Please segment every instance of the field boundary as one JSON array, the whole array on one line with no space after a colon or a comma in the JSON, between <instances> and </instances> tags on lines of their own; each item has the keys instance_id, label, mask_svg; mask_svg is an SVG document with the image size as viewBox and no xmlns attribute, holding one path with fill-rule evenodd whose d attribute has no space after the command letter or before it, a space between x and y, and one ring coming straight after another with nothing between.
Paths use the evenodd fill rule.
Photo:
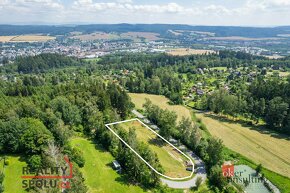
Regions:
<instances>
[{"instance_id":1,"label":"field boundary","mask_svg":"<svg viewBox=\"0 0 290 193\"><path fill-rule=\"evenodd\" d=\"M105 125L106 127L107 128L118 138L131 150L149 167L156 173L161 176L168 179L173 180L183 180L190 179L192 176L194 172L194 164L192 161L192 159L183 152L176 147L160 135L152 129L147 125L137 118L132 119L110 123ZM173 178L160 173L144 159L128 144L109 126L114 125L116 125L122 123L130 122L132 121L137 121L139 122L148 129L156 135L162 139L175 149L189 160L191 160L190 161L192 165L192 171L190 175L191 176L180 178Z\"/></svg>"}]
</instances>

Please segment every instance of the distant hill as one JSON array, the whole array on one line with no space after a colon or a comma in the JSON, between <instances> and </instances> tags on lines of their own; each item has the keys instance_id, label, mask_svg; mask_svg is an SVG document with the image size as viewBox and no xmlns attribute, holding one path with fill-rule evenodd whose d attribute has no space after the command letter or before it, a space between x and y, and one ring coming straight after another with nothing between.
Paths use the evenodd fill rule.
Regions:
<instances>
[{"instance_id":1,"label":"distant hill","mask_svg":"<svg viewBox=\"0 0 290 193\"><path fill-rule=\"evenodd\" d=\"M186 25L164 24L94 24L90 25L61 26L45 25L0 25L0 35L3 36L11 35L32 34L40 33L54 35L62 35L66 34L70 32L77 31L87 33L91 33L96 31L111 32L148 32L153 32L161 34L161 36L167 33L168 30L180 30L199 31L215 33L217 37L234 36L238 36L256 38L270 37L274 37L280 34L290 34L290 26L274 27L244 27L222 26L194 26Z\"/></svg>"}]
</instances>

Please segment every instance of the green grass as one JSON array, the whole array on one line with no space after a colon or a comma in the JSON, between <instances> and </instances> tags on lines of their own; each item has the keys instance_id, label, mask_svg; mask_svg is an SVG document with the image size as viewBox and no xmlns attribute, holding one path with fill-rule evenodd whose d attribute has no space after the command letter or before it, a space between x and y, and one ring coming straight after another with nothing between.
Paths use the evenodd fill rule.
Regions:
<instances>
[{"instance_id":1,"label":"green grass","mask_svg":"<svg viewBox=\"0 0 290 193\"><path fill-rule=\"evenodd\" d=\"M227 67L213 67L209 69L216 70L222 70L226 71L227 69Z\"/></svg>"},{"instance_id":2,"label":"green grass","mask_svg":"<svg viewBox=\"0 0 290 193\"><path fill-rule=\"evenodd\" d=\"M3 184L4 186L4 193L23 193L27 192L22 188L22 178L21 180L22 172L22 168L26 166L26 162L22 161L20 156L8 156L9 161L9 165L5 167L4 173L5 175Z\"/></svg>"},{"instance_id":3,"label":"green grass","mask_svg":"<svg viewBox=\"0 0 290 193\"><path fill-rule=\"evenodd\" d=\"M82 60L85 60L83 61L96 63L101 60L100 59L100 58L87 58Z\"/></svg>"},{"instance_id":4,"label":"green grass","mask_svg":"<svg viewBox=\"0 0 290 193\"><path fill-rule=\"evenodd\" d=\"M70 140L71 146L80 148L83 152L84 157L86 161L84 167L80 169L85 179L85 182L89 189L89 193L122 193L126 192L131 193L137 193L144 192L144 190L137 186L129 185L117 172L112 169L111 164L114 159L110 153L105 151L97 145L90 141L86 139L82 138L74 138Z\"/></svg>"}]
</instances>

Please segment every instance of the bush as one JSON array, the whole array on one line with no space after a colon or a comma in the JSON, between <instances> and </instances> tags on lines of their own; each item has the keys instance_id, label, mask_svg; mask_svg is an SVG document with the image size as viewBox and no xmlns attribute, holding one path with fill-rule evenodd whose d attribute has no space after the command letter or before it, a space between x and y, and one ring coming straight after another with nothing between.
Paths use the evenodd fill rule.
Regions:
<instances>
[{"instance_id":1,"label":"bush","mask_svg":"<svg viewBox=\"0 0 290 193\"><path fill-rule=\"evenodd\" d=\"M31 156L28 160L28 163L29 167L34 168L34 169L37 168L41 167L42 163L42 159L41 156L37 155L35 155Z\"/></svg>"},{"instance_id":2,"label":"bush","mask_svg":"<svg viewBox=\"0 0 290 193\"><path fill-rule=\"evenodd\" d=\"M84 160L83 154L81 150L77 148L73 148L72 153L73 158L72 158L74 162L75 162L77 163L79 167L83 167L85 163L85 158Z\"/></svg>"},{"instance_id":3,"label":"bush","mask_svg":"<svg viewBox=\"0 0 290 193\"><path fill-rule=\"evenodd\" d=\"M260 164L256 167L255 171L256 169L256 173L257 175L262 172L263 167L262 164Z\"/></svg>"},{"instance_id":4,"label":"bush","mask_svg":"<svg viewBox=\"0 0 290 193\"><path fill-rule=\"evenodd\" d=\"M0 186L4 180L4 174L2 173L0 173ZM1 192L1 191L0 190L0 192Z\"/></svg>"},{"instance_id":5,"label":"bush","mask_svg":"<svg viewBox=\"0 0 290 193\"><path fill-rule=\"evenodd\" d=\"M8 166L10 162L8 159L5 159L4 164L6 166Z\"/></svg>"},{"instance_id":6,"label":"bush","mask_svg":"<svg viewBox=\"0 0 290 193\"><path fill-rule=\"evenodd\" d=\"M4 192L4 188L0 183L0 193L3 193Z\"/></svg>"}]
</instances>

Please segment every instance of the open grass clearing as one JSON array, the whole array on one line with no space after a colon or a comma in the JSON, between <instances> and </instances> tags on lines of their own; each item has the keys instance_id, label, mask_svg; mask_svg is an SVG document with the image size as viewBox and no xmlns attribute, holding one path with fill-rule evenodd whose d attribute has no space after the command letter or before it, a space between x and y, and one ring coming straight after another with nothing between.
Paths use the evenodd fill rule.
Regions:
<instances>
[{"instance_id":1,"label":"open grass clearing","mask_svg":"<svg viewBox=\"0 0 290 193\"><path fill-rule=\"evenodd\" d=\"M169 144L143 125L138 121L134 120L132 121L109 126L113 129L117 126L122 127L125 131L129 132L130 127L131 128L135 129L136 134L137 136L137 140L141 141L148 145L151 150L156 153L161 165L164 170L163 174L169 177L174 178L183 178L191 176L191 172L186 170L187 166L186 165L186 161L190 161L190 160L179 152Z\"/></svg>"},{"instance_id":2,"label":"open grass clearing","mask_svg":"<svg viewBox=\"0 0 290 193\"><path fill-rule=\"evenodd\" d=\"M140 193L145 191L142 188L128 184L125 179L116 172L112 168L111 164L114 159L112 155L108 152L104 150L98 145L97 145L91 141L84 138L74 138L70 140L70 144L74 147L76 147L82 150L85 159L85 163L84 167L80 169L85 179L85 182L89 189L88 193L122 193L126 192L131 193Z\"/></svg>"},{"instance_id":3,"label":"open grass clearing","mask_svg":"<svg viewBox=\"0 0 290 193\"><path fill-rule=\"evenodd\" d=\"M206 126L210 133L214 136L222 139L225 145L231 149L243 155L252 160L256 163L261 163L265 167L277 173L285 176L290 177L290 150L289 152L290 142L289 137L269 131L255 127L249 127L233 121L229 121L216 115L207 113L197 112L196 117L201 119Z\"/></svg>"},{"instance_id":4,"label":"open grass clearing","mask_svg":"<svg viewBox=\"0 0 290 193\"><path fill-rule=\"evenodd\" d=\"M9 165L5 167L4 171L4 175L5 175L3 184L4 186L4 193L23 193L27 192L22 187L22 177L21 179L22 173L22 168L26 166L26 162L23 161L20 156L12 155L8 156L7 157L9 161Z\"/></svg>"},{"instance_id":5,"label":"open grass clearing","mask_svg":"<svg viewBox=\"0 0 290 193\"><path fill-rule=\"evenodd\" d=\"M170 105L168 102L170 101L166 97L159 95L144 94L134 93L129 93L130 98L131 96L132 101L138 109L143 109L143 107L142 107L146 100L146 98L150 99L151 100L153 104L157 105L161 108L163 109L167 109L176 113L178 117L177 120L178 121L182 120L182 116L183 117L191 119L191 111L185 107L181 105Z\"/></svg>"},{"instance_id":6,"label":"open grass clearing","mask_svg":"<svg viewBox=\"0 0 290 193\"><path fill-rule=\"evenodd\" d=\"M197 55L206 54L215 53L215 51L211 50L203 50L195 49L179 48L175 48L177 49L173 49L167 52L169 54L174 56L178 56L193 55Z\"/></svg>"}]
</instances>

